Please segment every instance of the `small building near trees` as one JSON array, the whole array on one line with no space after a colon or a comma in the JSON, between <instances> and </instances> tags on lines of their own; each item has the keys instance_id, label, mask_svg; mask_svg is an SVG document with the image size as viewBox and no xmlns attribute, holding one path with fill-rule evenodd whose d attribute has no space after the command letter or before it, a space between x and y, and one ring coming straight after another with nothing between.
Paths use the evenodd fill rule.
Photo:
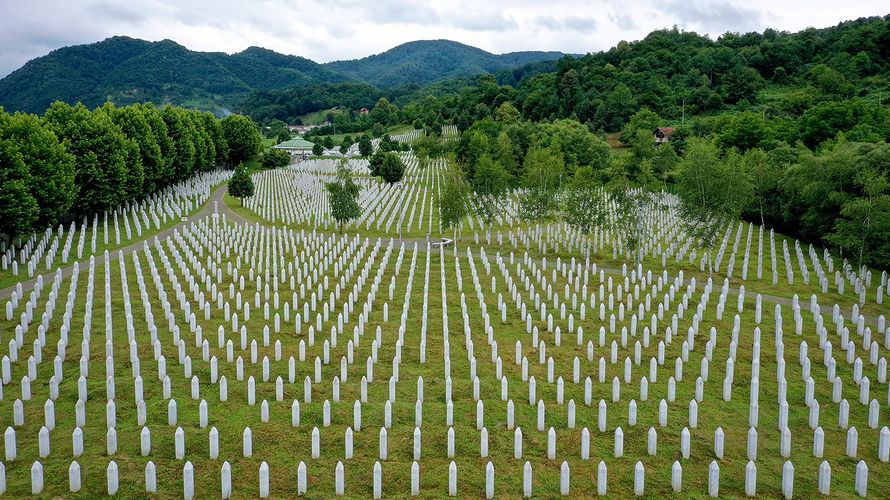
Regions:
<instances>
[{"instance_id":1,"label":"small building near trees","mask_svg":"<svg viewBox=\"0 0 890 500\"><path fill-rule=\"evenodd\" d=\"M300 156L305 158L312 154L314 143L313 143L299 137L285 141L272 147L272 149L284 150L288 152L293 156Z\"/></svg>"},{"instance_id":2,"label":"small building near trees","mask_svg":"<svg viewBox=\"0 0 890 500\"><path fill-rule=\"evenodd\" d=\"M657 127L654 132L654 139L656 144L660 144L664 143L669 142L675 130L675 127Z\"/></svg>"}]
</instances>

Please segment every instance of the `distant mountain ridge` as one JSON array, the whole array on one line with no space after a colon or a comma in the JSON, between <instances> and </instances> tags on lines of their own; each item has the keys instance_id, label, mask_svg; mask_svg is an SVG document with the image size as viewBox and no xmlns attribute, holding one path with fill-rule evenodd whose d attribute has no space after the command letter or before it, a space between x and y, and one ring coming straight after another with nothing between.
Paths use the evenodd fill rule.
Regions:
<instances>
[{"instance_id":1,"label":"distant mountain ridge","mask_svg":"<svg viewBox=\"0 0 890 500\"><path fill-rule=\"evenodd\" d=\"M115 36L99 42L60 48L30 61L0 81L0 105L8 111L42 112L56 99L71 103L79 101L90 107L98 106L108 100L120 104L140 102L170 103L225 113L249 92L327 83L367 83L385 89L411 84L422 85L448 78L504 70L530 63L558 59L564 55L558 52L520 52L498 55L470 46L447 40L428 40L405 43L386 52L361 59L320 64L302 57L282 54L259 47L250 47L236 54L192 51L170 40L153 42L122 36Z\"/></svg>"},{"instance_id":2,"label":"distant mountain ridge","mask_svg":"<svg viewBox=\"0 0 890 500\"><path fill-rule=\"evenodd\" d=\"M450 40L420 40L402 44L385 52L360 59L327 63L325 66L380 88L392 88L413 83L422 85L446 78L464 76L486 72L493 73L497 71L543 61L558 59L566 55L560 52L548 52L530 51L494 54L481 49Z\"/></svg>"}]
</instances>

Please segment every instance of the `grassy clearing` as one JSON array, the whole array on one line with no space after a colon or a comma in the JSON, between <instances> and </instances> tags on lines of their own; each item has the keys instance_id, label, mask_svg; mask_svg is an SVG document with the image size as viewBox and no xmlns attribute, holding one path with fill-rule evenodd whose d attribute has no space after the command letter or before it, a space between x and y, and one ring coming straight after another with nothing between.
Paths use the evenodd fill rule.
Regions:
<instances>
[{"instance_id":1,"label":"grassy clearing","mask_svg":"<svg viewBox=\"0 0 890 500\"><path fill-rule=\"evenodd\" d=\"M324 122L329 114L344 114L346 110L339 108L332 108L325 110L321 110L305 114L299 117L304 125L320 124Z\"/></svg>"},{"instance_id":2,"label":"grassy clearing","mask_svg":"<svg viewBox=\"0 0 890 500\"><path fill-rule=\"evenodd\" d=\"M358 132L337 134L333 134L314 136L311 141L313 142L317 142L326 138L330 138L334 141L335 145L339 145L343 140L343 138L347 136L351 137L355 142L364 134L370 134L370 131L362 131ZM413 125L407 124L409 125L397 125L385 128L384 133L391 136L408 132L414 130Z\"/></svg>"}]
</instances>

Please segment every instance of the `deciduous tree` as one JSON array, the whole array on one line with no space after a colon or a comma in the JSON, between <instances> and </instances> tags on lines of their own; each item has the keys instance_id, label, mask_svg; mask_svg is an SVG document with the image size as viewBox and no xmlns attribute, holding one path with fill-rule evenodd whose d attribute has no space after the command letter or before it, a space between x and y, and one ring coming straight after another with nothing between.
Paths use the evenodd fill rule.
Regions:
<instances>
[{"instance_id":1,"label":"deciduous tree","mask_svg":"<svg viewBox=\"0 0 890 500\"><path fill-rule=\"evenodd\" d=\"M345 224L361 215L361 208L358 203L358 197L360 193L360 187L354 182L352 173L347 166L345 160L339 163L335 180L326 184L331 215L337 223L341 234Z\"/></svg>"},{"instance_id":2,"label":"deciduous tree","mask_svg":"<svg viewBox=\"0 0 890 500\"><path fill-rule=\"evenodd\" d=\"M231 179L229 180L228 189L229 194L240 199L241 205L243 206L244 197L245 198L254 196L255 188L252 177L243 163L237 166Z\"/></svg>"},{"instance_id":3,"label":"deciduous tree","mask_svg":"<svg viewBox=\"0 0 890 500\"><path fill-rule=\"evenodd\" d=\"M92 113L81 104L72 106L56 101L43 116L53 131L62 141L67 151L75 157L75 183L78 190L73 207L77 213L93 213L116 207L127 199L127 140L120 130L105 113Z\"/></svg>"},{"instance_id":4,"label":"deciduous tree","mask_svg":"<svg viewBox=\"0 0 890 500\"><path fill-rule=\"evenodd\" d=\"M501 164L485 153L479 159L472 182L476 197L475 209L478 216L482 218L490 228L494 221L509 190L509 175Z\"/></svg>"},{"instance_id":5,"label":"deciduous tree","mask_svg":"<svg viewBox=\"0 0 890 500\"><path fill-rule=\"evenodd\" d=\"M542 148L535 146L528 150L523 166L522 193L520 197L520 214L522 218L530 222L544 222L554 216L558 206L557 198L564 170L564 164L561 151L557 147L553 146Z\"/></svg>"},{"instance_id":6,"label":"deciduous tree","mask_svg":"<svg viewBox=\"0 0 890 500\"><path fill-rule=\"evenodd\" d=\"M705 250L710 273L713 271L713 249L728 224L739 220L742 210L750 201L753 189L740 164L739 154L732 152L724 159L720 159L718 146L711 140L692 138L687 143L685 154L679 165L679 173L677 189L681 199L681 214L688 234L696 238Z\"/></svg>"},{"instance_id":7,"label":"deciduous tree","mask_svg":"<svg viewBox=\"0 0 890 500\"><path fill-rule=\"evenodd\" d=\"M75 183L74 157L67 152L56 136L44 122L35 115L18 113L10 117L0 110L0 140L8 140L21 155L29 174L29 191L39 206L39 214L34 223L34 229L38 230L57 223L72 207L77 190Z\"/></svg>"},{"instance_id":8,"label":"deciduous tree","mask_svg":"<svg viewBox=\"0 0 890 500\"><path fill-rule=\"evenodd\" d=\"M240 115L230 115L222 120L221 124L224 137L228 147L228 160L230 164L236 165L247 161L259 154L262 148L262 138L254 122L248 117Z\"/></svg>"},{"instance_id":9,"label":"deciduous tree","mask_svg":"<svg viewBox=\"0 0 890 500\"><path fill-rule=\"evenodd\" d=\"M17 236L23 235L32 231L35 222L39 215L39 207L30 190L30 175L22 157L11 141L3 139L0 142L0 233L6 236L10 240Z\"/></svg>"}]
</instances>

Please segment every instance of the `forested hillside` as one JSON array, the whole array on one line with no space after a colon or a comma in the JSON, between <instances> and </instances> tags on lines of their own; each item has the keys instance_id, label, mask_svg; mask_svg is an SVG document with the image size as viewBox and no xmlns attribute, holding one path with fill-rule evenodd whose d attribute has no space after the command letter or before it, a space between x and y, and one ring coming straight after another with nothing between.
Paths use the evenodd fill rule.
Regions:
<instances>
[{"instance_id":1,"label":"forested hillside","mask_svg":"<svg viewBox=\"0 0 890 500\"><path fill-rule=\"evenodd\" d=\"M377 86L417 88L424 84L452 77L476 75L487 72L511 70L530 62L553 61L563 55L555 52L521 52L498 55L446 40L413 42L365 59L338 62L322 65L304 58L253 47L232 55L192 51L169 40L153 42L118 36L95 43L61 48L29 62L0 81L0 105L11 111L42 113L56 100L73 104L79 101L92 108L108 101L121 105L133 103L152 102L159 105L169 103L211 111L219 115L229 113L249 92L288 88L300 94L308 87L349 82L358 84L369 83ZM382 94L378 90L370 89L372 94Z\"/></svg>"},{"instance_id":2,"label":"forested hillside","mask_svg":"<svg viewBox=\"0 0 890 500\"><path fill-rule=\"evenodd\" d=\"M887 268L890 264L890 112L888 105L890 64L890 19L883 17L844 22L835 27L790 33L767 30L763 33L727 34L716 40L675 29L654 32L639 42L623 43L606 52L559 60L557 71L535 74L515 86L502 84L493 76L483 77L450 93L416 93L414 99L397 107L386 101L367 118L355 118L368 123L385 116L434 133L443 125L454 124L462 133L456 156L468 180L473 181L484 166L477 190L494 177L534 193L541 178L529 174L554 170L546 165L559 165L553 185L575 182L578 172L604 186L613 184L682 192L697 183L715 179L732 188L739 216L809 242L837 249L854 262ZM656 127L674 128L670 141L658 147L652 135ZM614 148L604 155L605 138ZM348 129L349 123L339 123L338 129Z\"/></svg>"},{"instance_id":3,"label":"forested hillside","mask_svg":"<svg viewBox=\"0 0 890 500\"><path fill-rule=\"evenodd\" d=\"M890 67L890 24L887 17L844 22L835 27L788 33L768 29L764 33L726 34L715 40L697 34L676 29L656 31L639 41L620 43L609 51L589 54L580 58L563 58L557 64L557 71L538 74L513 87L492 85L490 80L441 102L440 111L446 119L465 126L504 102L511 101L527 119L538 120L572 116L596 129L618 132L641 107L654 111L667 121L679 124L684 116L711 115L727 111L756 111L768 119L798 118L812 108L831 102L859 98L876 105L882 90L886 92Z\"/></svg>"},{"instance_id":4,"label":"forested hillside","mask_svg":"<svg viewBox=\"0 0 890 500\"><path fill-rule=\"evenodd\" d=\"M356 60L331 62L326 66L378 87L383 88L394 88L413 83L422 85L446 78L484 73L491 73L532 63L560 58L564 54L556 52L540 52L536 51L518 52L496 55L480 49L449 40L424 40L405 43L383 53Z\"/></svg>"},{"instance_id":5,"label":"forested hillside","mask_svg":"<svg viewBox=\"0 0 890 500\"><path fill-rule=\"evenodd\" d=\"M191 51L171 41L151 42L124 37L113 37L98 43L61 48L29 62L0 81L0 104L10 111L43 112L55 100L71 103L81 102L90 107L99 106L107 100L120 104L139 102L172 103L219 112L230 107L243 95L252 90L327 82L345 81L349 78L306 59L278 54L264 49L250 48L238 54L208 53Z\"/></svg>"}]
</instances>

